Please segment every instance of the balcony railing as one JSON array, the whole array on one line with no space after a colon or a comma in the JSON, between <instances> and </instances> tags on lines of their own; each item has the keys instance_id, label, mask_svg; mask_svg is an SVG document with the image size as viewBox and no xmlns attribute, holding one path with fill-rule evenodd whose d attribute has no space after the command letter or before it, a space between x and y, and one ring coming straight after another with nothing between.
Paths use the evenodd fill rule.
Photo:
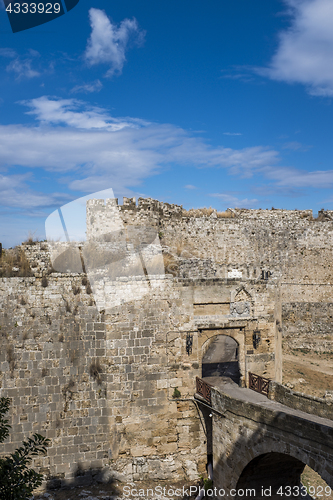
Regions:
<instances>
[{"instance_id":1,"label":"balcony railing","mask_svg":"<svg viewBox=\"0 0 333 500\"><path fill-rule=\"evenodd\" d=\"M250 372L249 373L249 388L257 392L265 395L268 396L269 386L270 379L265 378Z\"/></svg>"},{"instance_id":2,"label":"balcony railing","mask_svg":"<svg viewBox=\"0 0 333 500\"><path fill-rule=\"evenodd\" d=\"M211 403L211 386L206 382L198 377L196 377L196 390L197 394L201 395L210 405Z\"/></svg>"}]
</instances>

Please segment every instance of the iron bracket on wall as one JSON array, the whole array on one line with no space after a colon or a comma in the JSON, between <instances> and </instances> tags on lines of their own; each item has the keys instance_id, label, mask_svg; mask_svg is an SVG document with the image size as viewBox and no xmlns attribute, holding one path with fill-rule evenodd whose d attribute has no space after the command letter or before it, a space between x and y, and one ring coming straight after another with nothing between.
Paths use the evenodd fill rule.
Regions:
<instances>
[{"instance_id":1,"label":"iron bracket on wall","mask_svg":"<svg viewBox=\"0 0 333 500\"><path fill-rule=\"evenodd\" d=\"M189 332L186 337L186 351L189 356L192 352L193 340L193 334L192 336Z\"/></svg>"}]
</instances>

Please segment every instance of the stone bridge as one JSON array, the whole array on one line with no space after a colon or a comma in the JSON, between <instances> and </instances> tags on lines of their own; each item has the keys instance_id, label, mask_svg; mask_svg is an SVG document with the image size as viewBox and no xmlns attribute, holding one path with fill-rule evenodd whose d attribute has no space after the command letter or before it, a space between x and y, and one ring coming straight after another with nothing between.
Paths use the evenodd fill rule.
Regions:
<instances>
[{"instance_id":1,"label":"stone bridge","mask_svg":"<svg viewBox=\"0 0 333 500\"><path fill-rule=\"evenodd\" d=\"M299 486L301 474L306 464L316 471L333 490L333 420L306 413L283 405L249 389L239 387L229 379L216 377L204 379L211 384L209 401L198 394L194 395L204 417L207 436L208 450L208 459L213 458L214 486L227 490L253 488L259 498L261 490L271 487L273 496L281 485L280 491L290 497L288 487ZM285 498L283 494L275 498Z\"/></svg>"}]
</instances>

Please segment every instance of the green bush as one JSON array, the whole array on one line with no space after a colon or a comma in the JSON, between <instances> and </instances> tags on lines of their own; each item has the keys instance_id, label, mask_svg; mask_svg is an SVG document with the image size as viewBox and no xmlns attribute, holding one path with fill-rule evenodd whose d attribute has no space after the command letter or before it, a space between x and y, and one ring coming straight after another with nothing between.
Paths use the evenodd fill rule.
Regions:
<instances>
[{"instance_id":1,"label":"green bush","mask_svg":"<svg viewBox=\"0 0 333 500\"><path fill-rule=\"evenodd\" d=\"M175 387L174 392L172 396L174 398L180 398L181 396L181 394L177 387Z\"/></svg>"},{"instance_id":2,"label":"green bush","mask_svg":"<svg viewBox=\"0 0 333 500\"><path fill-rule=\"evenodd\" d=\"M0 496L1 500L30 500L33 490L42 484L43 476L32 469L27 468L33 456L46 452L49 440L38 434L34 434L32 438L28 438L15 452L8 456L0 458ZM9 436L10 426L5 418L5 414L9 411L10 399L2 397L0 400L0 444Z\"/></svg>"}]
</instances>

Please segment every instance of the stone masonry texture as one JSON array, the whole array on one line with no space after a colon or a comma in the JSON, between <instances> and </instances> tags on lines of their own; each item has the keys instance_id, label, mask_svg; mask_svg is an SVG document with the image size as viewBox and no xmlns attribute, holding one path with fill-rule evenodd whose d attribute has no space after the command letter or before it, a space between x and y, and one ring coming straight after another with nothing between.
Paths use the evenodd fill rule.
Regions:
<instances>
[{"instance_id":1,"label":"stone masonry texture","mask_svg":"<svg viewBox=\"0 0 333 500\"><path fill-rule=\"evenodd\" d=\"M35 459L34 463L48 480L59 478L64 482L87 470L107 470L130 479L195 479L204 471L207 458L207 443L199 411L193 398L196 376L201 377L202 357L217 335L229 335L237 341L239 348L240 383L246 387L249 371L282 382L282 341L295 348L331 350L333 262L332 258L333 228L332 212L322 212L314 220L311 211L261 210L230 210L222 214L215 211L184 211L182 207L148 199L125 199L122 206L115 200L90 200L87 205L87 241L118 230L120 220L123 227L152 227L159 239L163 253L165 273L152 276L148 286L145 277L116 277L115 293L127 300L103 311L97 307L86 274L82 272L53 272L48 243L21 245L30 263L32 277L0 278L0 394L11 398L10 420L12 431L9 438L0 448L2 454L11 452L29 435L37 431L52 440L47 455ZM260 332L260 344L253 346L253 332ZM186 340L191 337L191 350L186 350Z\"/></svg>"}]
</instances>

